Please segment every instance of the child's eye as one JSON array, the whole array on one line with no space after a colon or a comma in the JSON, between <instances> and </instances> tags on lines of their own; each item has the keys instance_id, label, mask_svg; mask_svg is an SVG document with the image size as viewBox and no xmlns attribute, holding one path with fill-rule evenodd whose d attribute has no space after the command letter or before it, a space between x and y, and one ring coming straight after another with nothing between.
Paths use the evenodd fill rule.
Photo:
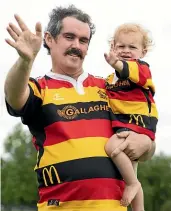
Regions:
<instances>
[{"instance_id":1,"label":"child's eye","mask_svg":"<svg viewBox=\"0 0 171 211\"><path fill-rule=\"evenodd\" d=\"M134 46L130 46L130 48L135 49L137 48Z\"/></svg>"}]
</instances>

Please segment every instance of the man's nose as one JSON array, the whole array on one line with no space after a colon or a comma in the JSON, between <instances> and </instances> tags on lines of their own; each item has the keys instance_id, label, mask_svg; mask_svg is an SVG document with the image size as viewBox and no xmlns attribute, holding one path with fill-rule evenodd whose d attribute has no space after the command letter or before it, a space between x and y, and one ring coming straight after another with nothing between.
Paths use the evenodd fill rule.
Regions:
<instances>
[{"instance_id":1,"label":"man's nose","mask_svg":"<svg viewBox=\"0 0 171 211\"><path fill-rule=\"evenodd\" d=\"M72 47L75 48L79 49L80 48L80 44L79 39L74 39L73 44L72 42Z\"/></svg>"}]
</instances>

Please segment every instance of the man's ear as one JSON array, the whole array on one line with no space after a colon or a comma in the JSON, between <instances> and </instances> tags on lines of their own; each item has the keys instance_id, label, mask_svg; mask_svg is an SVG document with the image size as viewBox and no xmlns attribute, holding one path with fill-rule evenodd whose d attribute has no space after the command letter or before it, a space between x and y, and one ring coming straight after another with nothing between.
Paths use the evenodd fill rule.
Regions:
<instances>
[{"instance_id":1,"label":"man's ear","mask_svg":"<svg viewBox=\"0 0 171 211\"><path fill-rule=\"evenodd\" d=\"M46 33L45 31L44 38L46 43L49 48L51 49L53 38L51 34L47 31Z\"/></svg>"}]
</instances>

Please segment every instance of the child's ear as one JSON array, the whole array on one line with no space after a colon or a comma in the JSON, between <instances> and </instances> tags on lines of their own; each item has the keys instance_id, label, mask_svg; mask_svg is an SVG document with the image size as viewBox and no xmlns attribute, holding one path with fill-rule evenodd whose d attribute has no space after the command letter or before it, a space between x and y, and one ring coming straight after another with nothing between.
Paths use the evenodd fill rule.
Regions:
<instances>
[{"instance_id":1,"label":"child's ear","mask_svg":"<svg viewBox=\"0 0 171 211\"><path fill-rule=\"evenodd\" d=\"M142 58L146 55L147 51L147 49L143 49L142 52Z\"/></svg>"}]
</instances>

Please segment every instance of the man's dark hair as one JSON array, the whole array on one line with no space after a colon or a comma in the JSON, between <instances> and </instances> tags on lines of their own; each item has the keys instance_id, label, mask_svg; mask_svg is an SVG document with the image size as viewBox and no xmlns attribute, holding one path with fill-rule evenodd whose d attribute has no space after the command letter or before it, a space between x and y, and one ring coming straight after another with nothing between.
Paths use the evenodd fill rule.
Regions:
<instances>
[{"instance_id":1,"label":"man's dark hair","mask_svg":"<svg viewBox=\"0 0 171 211\"><path fill-rule=\"evenodd\" d=\"M88 24L90 28L90 41L92 36L95 32L95 26L91 21L91 19L89 15L85 13L81 10L76 8L74 5L71 5L67 7L57 7L54 9L52 11L49 15L49 17L50 19L48 24L46 30L47 31L52 35L54 39L59 35L63 26L62 23L63 19L67 17L73 17L83 22ZM43 46L48 50L48 54L50 54L50 50L46 43L45 39L44 38Z\"/></svg>"}]
</instances>

